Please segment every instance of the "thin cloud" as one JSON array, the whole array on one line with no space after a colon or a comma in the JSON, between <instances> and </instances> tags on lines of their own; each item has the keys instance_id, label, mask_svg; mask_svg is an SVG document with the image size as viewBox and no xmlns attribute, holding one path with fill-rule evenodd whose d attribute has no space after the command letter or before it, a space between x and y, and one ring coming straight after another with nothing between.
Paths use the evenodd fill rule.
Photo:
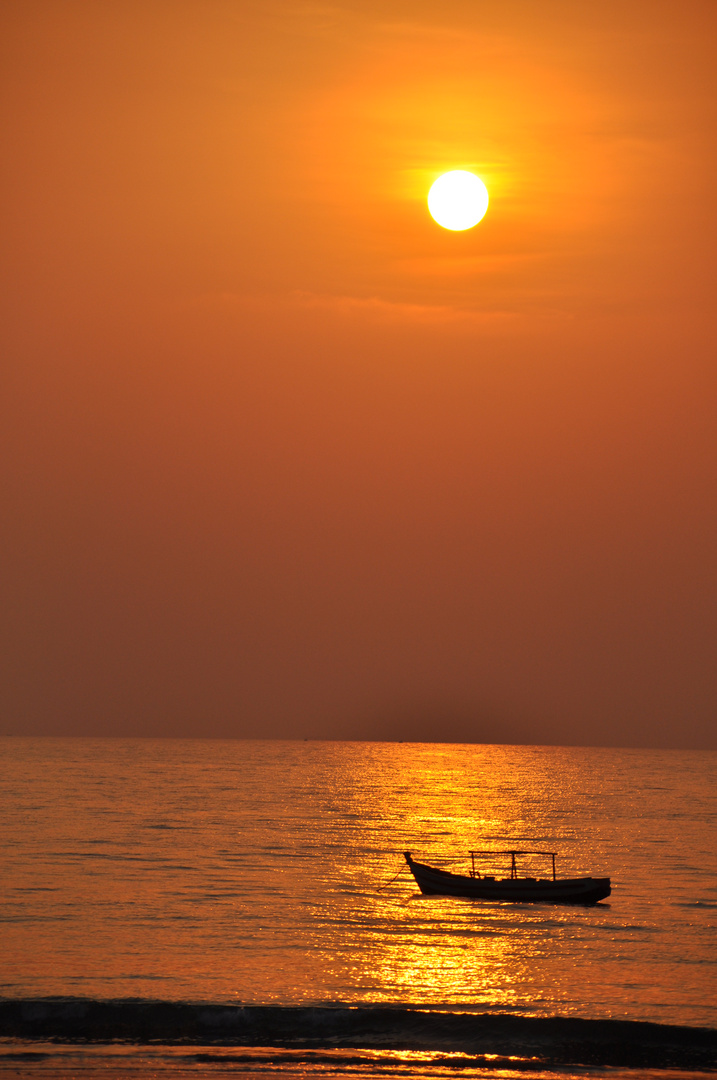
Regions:
<instances>
[{"instance_id":1,"label":"thin cloud","mask_svg":"<svg viewBox=\"0 0 717 1080\"><path fill-rule=\"evenodd\" d=\"M207 295L195 298L195 306L205 308L250 310L267 313L283 310L304 311L321 311L349 318L363 318L373 321L409 325L466 325L489 328L506 326L519 320L521 316L517 312L506 310L478 311L456 306L398 302L375 296L366 297L315 292L306 290L294 290L286 294L226 293Z\"/></svg>"}]
</instances>

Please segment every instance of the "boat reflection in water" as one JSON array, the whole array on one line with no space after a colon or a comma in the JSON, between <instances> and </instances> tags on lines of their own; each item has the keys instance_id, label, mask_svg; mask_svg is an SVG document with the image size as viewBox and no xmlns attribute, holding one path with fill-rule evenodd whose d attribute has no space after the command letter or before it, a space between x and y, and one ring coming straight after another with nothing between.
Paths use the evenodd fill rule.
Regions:
<instances>
[{"instance_id":1,"label":"boat reflection in water","mask_svg":"<svg viewBox=\"0 0 717 1080\"><path fill-rule=\"evenodd\" d=\"M414 861L411 852L404 852L406 861L422 893L426 895L445 895L490 900L498 900L514 902L542 902L588 904L593 904L609 896L611 892L611 879L587 877L567 879L557 879L555 869L556 852L528 850L508 850L504 851L471 851L471 871L469 875L460 875ZM538 855L552 857L552 877L548 879L518 876L516 856ZM476 858L508 854L511 858L510 878L497 878L493 875L482 875L476 865Z\"/></svg>"}]
</instances>

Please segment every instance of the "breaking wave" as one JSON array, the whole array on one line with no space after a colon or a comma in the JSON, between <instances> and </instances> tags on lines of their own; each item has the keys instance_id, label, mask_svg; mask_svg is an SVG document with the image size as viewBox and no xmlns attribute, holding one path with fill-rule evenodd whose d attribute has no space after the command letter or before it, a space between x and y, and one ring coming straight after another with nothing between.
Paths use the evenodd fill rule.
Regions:
<instances>
[{"instance_id":1,"label":"breaking wave","mask_svg":"<svg viewBox=\"0 0 717 1080\"><path fill-rule=\"evenodd\" d=\"M217 1004L128 999L109 1001L74 998L0 999L0 1037L13 1042L67 1044L118 1044L229 1048L273 1048L307 1064L319 1055L352 1059L380 1054L383 1058L418 1053L445 1067L477 1067L495 1059L559 1065L570 1064L638 1068L717 1069L717 1030L622 1020L551 1017L538 1018L502 1013L474 1013L385 1006L339 1007L232 1006Z\"/></svg>"}]
</instances>

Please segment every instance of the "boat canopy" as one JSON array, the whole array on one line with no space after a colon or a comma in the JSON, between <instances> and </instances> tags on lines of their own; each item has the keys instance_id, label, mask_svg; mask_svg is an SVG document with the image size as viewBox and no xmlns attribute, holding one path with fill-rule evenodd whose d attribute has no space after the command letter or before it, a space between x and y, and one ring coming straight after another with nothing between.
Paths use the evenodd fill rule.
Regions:
<instances>
[{"instance_id":1,"label":"boat canopy","mask_svg":"<svg viewBox=\"0 0 717 1080\"><path fill-rule=\"evenodd\" d=\"M476 877L476 870L475 861L476 857L493 856L500 855L511 856L511 880L518 877L516 858L517 856L536 855L551 857L552 861L552 871L553 881L556 881L556 872L555 861L557 853L550 851L527 849L520 850L516 849L497 850L493 849L489 850L470 850L472 866L472 877Z\"/></svg>"}]
</instances>

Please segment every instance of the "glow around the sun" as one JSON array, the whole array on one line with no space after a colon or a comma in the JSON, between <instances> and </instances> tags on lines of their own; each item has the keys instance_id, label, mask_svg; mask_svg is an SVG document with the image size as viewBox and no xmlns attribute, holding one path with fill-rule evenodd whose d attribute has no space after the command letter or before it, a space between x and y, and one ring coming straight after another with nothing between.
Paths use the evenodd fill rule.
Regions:
<instances>
[{"instance_id":1,"label":"glow around the sun","mask_svg":"<svg viewBox=\"0 0 717 1080\"><path fill-rule=\"evenodd\" d=\"M481 179L471 172L460 170L454 170L439 177L431 186L428 196L428 204L429 212L436 222L444 228L455 231L462 231L474 227L484 216L488 208L489 198L487 188Z\"/></svg>"}]
</instances>

